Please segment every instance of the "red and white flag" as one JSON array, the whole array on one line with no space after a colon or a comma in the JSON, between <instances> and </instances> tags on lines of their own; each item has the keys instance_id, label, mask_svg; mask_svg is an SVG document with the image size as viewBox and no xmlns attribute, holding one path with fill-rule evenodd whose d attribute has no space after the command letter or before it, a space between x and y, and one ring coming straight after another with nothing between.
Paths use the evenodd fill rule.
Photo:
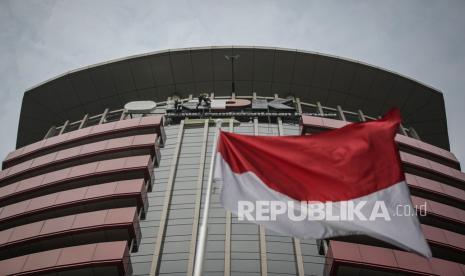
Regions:
<instances>
[{"instance_id":1,"label":"red and white flag","mask_svg":"<svg viewBox=\"0 0 465 276\"><path fill-rule=\"evenodd\" d=\"M216 182L222 183L221 200L224 207L244 219L260 224L273 231L302 239L322 239L350 235L366 235L390 243L406 250L415 252L426 257L431 257L431 251L424 237L416 214L406 214L403 210L414 210L405 180L397 147L394 140L400 121L400 111L393 109L381 119L374 121L350 124L342 128L312 135L296 136L252 136L223 132L219 134L214 176Z\"/></svg>"}]
</instances>

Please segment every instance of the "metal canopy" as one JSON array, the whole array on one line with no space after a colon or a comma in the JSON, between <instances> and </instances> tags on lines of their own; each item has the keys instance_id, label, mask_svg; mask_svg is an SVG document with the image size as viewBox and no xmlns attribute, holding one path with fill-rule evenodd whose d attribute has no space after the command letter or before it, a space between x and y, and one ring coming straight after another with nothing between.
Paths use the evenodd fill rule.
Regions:
<instances>
[{"instance_id":1,"label":"metal canopy","mask_svg":"<svg viewBox=\"0 0 465 276\"><path fill-rule=\"evenodd\" d=\"M423 140L448 150L449 144L443 95L440 91L411 79L389 71L359 62L316 53L290 49L238 46L225 46L168 50L135 56L90 66L66 73L30 89L24 94L18 131L17 147L21 147L42 139L49 128L53 125L58 125L67 120L73 121L81 119L86 114L99 114L106 108L115 109L122 108L127 102L139 100L164 101L170 96L176 95L187 98L189 94L209 93L213 92L216 96L231 96L231 66L225 55L241 55L235 62L235 87L237 96L246 95L250 96L254 92L261 96L272 96L276 93L283 97L290 95L298 97L304 102L321 102L322 105L334 107L340 105L346 110L354 110L361 109L366 115L377 116L382 114L393 105L401 108L405 125L413 126Z\"/></svg>"}]
</instances>

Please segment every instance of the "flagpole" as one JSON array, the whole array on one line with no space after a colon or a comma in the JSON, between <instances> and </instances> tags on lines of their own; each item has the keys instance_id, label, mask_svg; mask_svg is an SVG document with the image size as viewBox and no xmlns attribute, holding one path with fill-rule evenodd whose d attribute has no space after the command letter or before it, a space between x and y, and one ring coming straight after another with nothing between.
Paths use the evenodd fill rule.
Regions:
<instances>
[{"instance_id":1,"label":"flagpole","mask_svg":"<svg viewBox=\"0 0 465 276\"><path fill-rule=\"evenodd\" d=\"M204 258L206 245L207 233L208 217L210 205L210 201L212 190L212 186L214 170L219 133L223 121L219 118L216 122L216 128L212 150L212 154L206 192L202 219L201 224L199 229L198 242L196 248L194 266L194 276L202 276Z\"/></svg>"}]
</instances>

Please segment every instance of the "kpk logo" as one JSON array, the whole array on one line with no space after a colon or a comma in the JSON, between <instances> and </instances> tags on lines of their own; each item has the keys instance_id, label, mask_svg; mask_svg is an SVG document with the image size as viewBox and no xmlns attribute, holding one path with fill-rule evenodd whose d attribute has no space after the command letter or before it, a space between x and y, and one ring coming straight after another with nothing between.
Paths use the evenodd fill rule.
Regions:
<instances>
[{"instance_id":1,"label":"kpk logo","mask_svg":"<svg viewBox=\"0 0 465 276\"><path fill-rule=\"evenodd\" d=\"M272 111L277 112L291 112L295 110L292 99L274 99L270 101L263 99L254 99L250 100L246 99L210 99L207 94L202 94L197 99L193 99L186 102L181 102L178 98L168 104L167 111L170 112L180 113L185 112L222 112L235 111L245 109L254 112Z\"/></svg>"}]
</instances>

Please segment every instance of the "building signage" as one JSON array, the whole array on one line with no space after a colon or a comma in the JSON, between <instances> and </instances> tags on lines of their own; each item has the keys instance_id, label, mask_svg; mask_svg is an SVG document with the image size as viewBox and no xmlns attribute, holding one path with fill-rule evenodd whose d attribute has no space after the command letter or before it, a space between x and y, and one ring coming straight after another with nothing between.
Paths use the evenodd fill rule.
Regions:
<instances>
[{"instance_id":1,"label":"building signage","mask_svg":"<svg viewBox=\"0 0 465 276\"><path fill-rule=\"evenodd\" d=\"M291 117L289 118L296 117L300 117L300 114L296 112L202 112L180 112L178 113L167 113L165 116L168 118L197 118L214 117L218 118L229 117ZM312 115L310 114L304 114L307 115Z\"/></svg>"},{"instance_id":2,"label":"building signage","mask_svg":"<svg viewBox=\"0 0 465 276\"><path fill-rule=\"evenodd\" d=\"M198 99L194 99L184 102L177 100L168 105L167 110L168 113L174 113L199 112L203 113L208 112L219 112L230 111L245 110L255 112L262 112L266 111L275 112L291 112L295 110L292 99L274 99L270 101L263 99L255 99L251 100L245 99L211 99L205 96L199 96Z\"/></svg>"}]
</instances>

